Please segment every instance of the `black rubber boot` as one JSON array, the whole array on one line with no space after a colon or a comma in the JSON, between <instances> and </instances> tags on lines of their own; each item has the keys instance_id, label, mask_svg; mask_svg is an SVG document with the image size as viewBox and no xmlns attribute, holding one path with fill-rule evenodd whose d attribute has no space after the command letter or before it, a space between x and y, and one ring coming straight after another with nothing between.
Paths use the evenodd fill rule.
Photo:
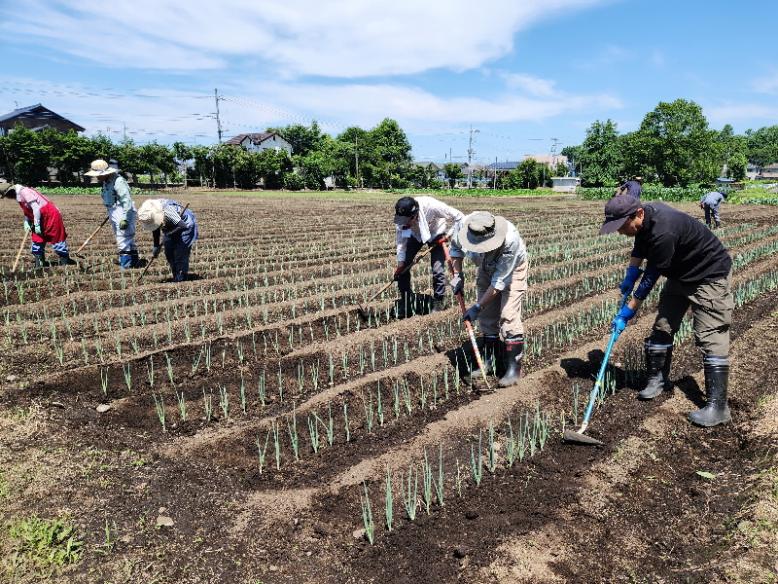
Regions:
<instances>
[{"instance_id":1,"label":"black rubber boot","mask_svg":"<svg viewBox=\"0 0 778 584\"><path fill-rule=\"evenodd\" d=\"M430 307L430 313L434 313L441 312L445 310L445 300L442 298L434 298Z\"/></svg>"},{"instance_id":2,"label":"black rubber boot","mask_svg":"<svg viewBox=\"0 0 778 584\"><path fill-rule=\"evenodd\" d=\"M731 422L731 415L727 400L729 362L727 357L705 356L704 361L704 369L707 400L707 406L689 414L689 420L696 426L710 427Z\"/></svg>"},{"instance_id":3,"label":"black rubber boot","mask_svg":"<svg viewBox=\"0 0 778 584\"><path fill-rule=\"evenodd\" d=\"M497 364L502 348L502 344L499 337L483 336L483 343L479 348L482 360L484 364L486 375L491 375L496 372ZM475 357L473 357L474 367L466 381L469 383L473 383L482 378L481 370L475 362Z\"/></svg>"},{"instance_id":4,"label":"black rubber boot","mask_svg":"<svg viewBox=\"0 0 778 584\"><path fill-rule=\"evenodd\" d=\"M77 262L70 258L68 254L64 256L60 256L59 259L59 265L62 266L73 265L77 265Z\"/></svg>"},{"instance_id":5,"label":"black rubber boot","mask_svg":"<svg viewBox=\"0 0 778 584\"><path fill-rule=\"evenodd\" d=\"M505 373L498 382L498 387L508 387L517 383L520 378L521 367L524 351L524 335L519 335L505 340L505 348L503 360L505 367Z\"/></svg>"},{"instance_id":6,"label":"black rubber boot","mask_svg":"<svg viewBox=\"0 0 778 584\"><path fill-rule=\"evenodd\" d=\"M411 292L402 292L395 304L396 315L398 319L408 318L415 315L415 295Z\"/></svg>"},{"instance_id":7,"label":"black rubber boot","mask_svg":"<svg viewBox=\"0 0 778 584\"><path fill-rule=\"evenodd\" d=\"M34 255L34 267L37 268L42 268L46 267L46 263L43 255Z\"/></svg>"},{"instance_id":8,"label":"black rubber boot","mask_svg":"<svg viewBox=\"0 0 778 584\"><path fill-rule=\"evenodd\" d=\"M638 394L638 398L642 400L650 400L658 396L665 390L669 390L672 386L669 379L672 359L672 345L665 345L655 344L650 341L645 341L645 354L647 374L647 383L645 388Z\"/></svg>"}]
</instances>

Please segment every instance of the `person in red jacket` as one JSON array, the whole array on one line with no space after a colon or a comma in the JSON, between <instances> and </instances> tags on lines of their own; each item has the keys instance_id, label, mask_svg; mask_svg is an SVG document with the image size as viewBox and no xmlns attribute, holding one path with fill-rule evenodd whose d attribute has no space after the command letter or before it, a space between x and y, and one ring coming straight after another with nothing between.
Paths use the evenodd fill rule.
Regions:
<instances>
[{"instance_id":1,"label":"person in red jacket","mask_svg":"<svg viewBox=\"0 0 778 584\"><path fill-rule=\"evenodd\" d=\"M67 235L60 212L52 202L35 189L17 184L13 185L4 181L0 181L0 197L15 197L20 206L25 217L24 224L25 230L31 233L32 244L31 252L35 260L35 267L44 267L45 263L45 244L50 243L58 256L60 265L72 265L77 263L70 258L68 246L66 241Z\"/></svg>"}]
</instances>

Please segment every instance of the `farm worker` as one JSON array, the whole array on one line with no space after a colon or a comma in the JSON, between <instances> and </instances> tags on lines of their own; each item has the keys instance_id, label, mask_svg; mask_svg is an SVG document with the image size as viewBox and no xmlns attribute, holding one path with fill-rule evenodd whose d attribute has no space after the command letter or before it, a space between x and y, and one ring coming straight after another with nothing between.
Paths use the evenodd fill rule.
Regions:
<instances>
[{"instance_id":1,"label":"farm worker","mask_svg":"<svg viewBox=\"0 0 778 584\"><path fill-rule=\"evenodd\" d=\"M85 172L86 176L96 177L102 184L101 196L114 230L119 258L119 266L123 269L142 267L135 242L136 218L137 211L131 196L130 188L125 179L119 173L118 168L101 159L92 162L89 171Z\"/></svg>"},{"instance_id":2,"label":"farm worker","mask_svg":"<svg viewBox=\"0 0 778 584\"><path fill-rule=\"evenodd\" d=\"M648 383L639 394L640 399L652 399L671 387L669 380L674 336L691 305L695 343L702 350L707 400L707 406L688 415L691 422L701 426L713 426L731 421L727 400L731 316L734 306L730 285L732 261L730 255L717 237L697 220L662 203L642 203L629 195L621 195L610 200L605 207L605 219L600 234L618 232L635 240L628 268L620 288L623 295L630 294L641 272L643 277L632 297L613 321L614 330L622 331L650 292L661 274L667 279L660 296L657 314L651 334L645 342ZM639 268L645 259L646 265L644 272Z\"/></svg>"},{"instance_id":3,"label":"farm worker","mask_svg":"<svg viewBox=\"0 0 778 584\"><path fill-rule=\"evenodd\" d=\"M528 256L525 244L515 226L502 217L486 212L474 212L464 218L461 228L456 232L452 241L450 253L454 267L451 283L454 294L462 292L464 284L464 275L462 267L464 257L471 259L478 267L476 282L478 300L464 314L463 319L474 323L478 320L483 337L486 368L492 373L491 367L501 353L505 372L497 384L502 388L518 383L524 351L524 328L521 316L523 298L527 290ZM471 379L481 373L476 371L471 374Z\"/></svg>"},{"instance_id":4,"label":"farm worker","mask_svg":"<svg viewBox=\"0 0 778 584\"><path fill-rule=\"evenodd\" d=\"M642 190L642 176L636 176L631 179L626 181L618 187L614 195L615 196L623 194L627 194L638 200L641 198Z\"/></svg>"},{"instance_id":5,"label":"farm worker","mask_svg":"<svg viewBox=\"0 0 778 584\"><path fill-rule=\"evenodd\" d=\"M35 189L17 184L13 185L4 181L0 181L0 197L15 197L20 206L25 217L24 224L25 230L31 233L31 252L35 261L35 267L44 267L45 243L50 243L58 256L60 265L73 265L77 263L70 258L68 246L66 240L67 236L64 224L59 210L51 201Z\"/></svg>"},{"instance_id":6,"label":"farm worker","mask_svg":"<svg viewBox=\"0 0 778 584\"><path fill-rule=\"evenodd\" d=\"M156 258L160 252L160 231L164 236L165 256L171 269L174 282L181 282L187 279L191 249L198 237L198 227L195 216L191 210L185 208L176 201L168 199L149 199L143 203L138 211L138 220L145 231L151 231L153 236L153 257Z\"/></svg>"},{"instance_id":7,"label":"farm worker","mask_svg":"<svg viewBox=\"0 0 778 584\"><path fill-rule=\"evenodd\" d=\"M703 195L700 201L700 207L704 210L705 216L705 223L710 228L714 228L714 222L716 228L720 227L719 205L720 205L726 197L726 195L720 192L713 191Z\"/></svg>"},{"instance_id":8,"label":"farm worker","mask_svg":"<svg viewBox=\"0 0 778 584\"><path fill-rule=\"evenodd\" d=\"M431 249L431 259L433 294L432 312L442 311L446 287L445 268L445 253L441 244L445 242L449 231L458 228L464 216L460 211L430 196L409 197L401 197L396 203L394 223L396 228L396 266L394 274L401 296L401 305L406 311L413 298L410 271L402 273L406 266L410 264L423 245L427 244Z\"/></svg>"}]
</instances>

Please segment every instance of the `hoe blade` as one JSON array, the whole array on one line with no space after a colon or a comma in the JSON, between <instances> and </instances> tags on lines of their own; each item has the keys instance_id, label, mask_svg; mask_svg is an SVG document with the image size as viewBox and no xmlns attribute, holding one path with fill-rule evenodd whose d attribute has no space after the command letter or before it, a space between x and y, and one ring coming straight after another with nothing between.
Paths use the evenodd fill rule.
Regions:
<instances>
[{"instance_id":1,"label":"hoe blade","mask_svg":"<svg viewBox=\"0 0 778 584\"><path fill-rule=\"evenodd\" d=\"M570 430L565 430L563 437L563 441L569 443L590 446L604 446L604 443L594 438L581 433Z\"/></svg>"}]
</instances>

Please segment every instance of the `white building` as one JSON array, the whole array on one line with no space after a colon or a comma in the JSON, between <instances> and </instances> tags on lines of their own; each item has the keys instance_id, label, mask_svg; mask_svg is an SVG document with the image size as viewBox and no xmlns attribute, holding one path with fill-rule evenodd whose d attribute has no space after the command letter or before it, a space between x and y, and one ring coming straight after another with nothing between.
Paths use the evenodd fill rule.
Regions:
<instances>
[{"instance_id":1,"label":"white building","mask_svg":"<svg viewBox=\"0 0 778 584\"><path fill-rule=\"evenodd\" d=\"M252 152L259 152L269 149L274 149L277 153L281 150L286 150L291 156L292 152L292 145L276 132L262 132L260 133L252 133L240 134L233 137L226 141L227 144L240 146L246 150Z\"/></svg>"}]
</instances>

